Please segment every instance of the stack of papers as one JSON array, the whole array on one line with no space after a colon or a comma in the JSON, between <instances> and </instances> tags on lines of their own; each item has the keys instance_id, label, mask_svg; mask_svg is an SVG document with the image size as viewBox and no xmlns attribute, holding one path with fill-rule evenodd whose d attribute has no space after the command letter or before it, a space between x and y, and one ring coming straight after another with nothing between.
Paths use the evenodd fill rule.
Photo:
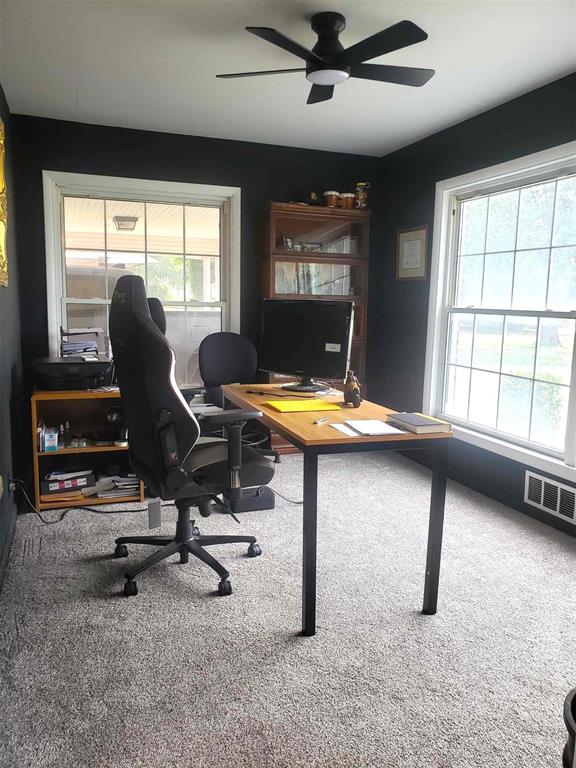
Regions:
<instances>
[{"instance_id":1,"label":"stack of papers","mask_svg":"<svg viewBox=\"0 0 576 768\"><path fill-rule=\"evenodd\" d=\"M380 420L348 420L343 424L331 424L332 427L345 434L352 437L363 436L377 436L395 434L402 434L402 430L396 428Z\"/></svg>"}]
</instances>

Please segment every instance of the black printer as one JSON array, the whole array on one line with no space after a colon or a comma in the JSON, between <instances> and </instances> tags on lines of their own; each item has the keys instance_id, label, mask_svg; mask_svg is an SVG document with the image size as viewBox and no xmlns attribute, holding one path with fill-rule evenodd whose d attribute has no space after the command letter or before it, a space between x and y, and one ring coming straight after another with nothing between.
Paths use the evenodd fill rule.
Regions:
<instances>
[{"instance_id":1,"label":"black printer","mask_svg":"<svg viewBox=\"0 0 576 768\"><path fill-rule=\"evenodd\" d=\"M105 355L79 355L77 356L37 358L33 361L33 367L35 384L41 389L50 390L74 390L91 389L103 386L107 386L113 384L113 361Z\"/></svg>"}]
</instances>

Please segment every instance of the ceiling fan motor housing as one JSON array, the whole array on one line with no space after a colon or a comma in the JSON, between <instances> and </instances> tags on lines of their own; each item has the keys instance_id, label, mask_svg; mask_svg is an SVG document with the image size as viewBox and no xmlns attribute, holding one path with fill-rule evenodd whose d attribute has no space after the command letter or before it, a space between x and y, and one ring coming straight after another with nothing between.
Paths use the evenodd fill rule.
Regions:
<instances>
[{"instance_id":1,"label":"ceiling fan motor housing","mask_svg":"<svg viewBox=\"0 0 576 768\"><path fill-rule=\"evenodd\" d=\"M311 50L326 60L326 65L307 64L306 77L312 83L322 85L333 85L347 80L350 75L350 67L334 63L335 57L345 49L339 40L339 35L346 27L346 20L342 14L334 12L323 12L314 15L311 20L311 27L318 36L318 41Z\"/></svg>"}]
</instances>

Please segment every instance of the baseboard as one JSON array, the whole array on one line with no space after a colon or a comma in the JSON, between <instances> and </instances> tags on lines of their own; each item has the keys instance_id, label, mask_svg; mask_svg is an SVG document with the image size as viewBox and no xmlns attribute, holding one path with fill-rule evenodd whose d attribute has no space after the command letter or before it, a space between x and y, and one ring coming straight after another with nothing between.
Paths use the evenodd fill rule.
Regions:
<instances>
[{"instance_id":1,"label":"baseboard","mask_svg":"<svg viewBox=\"0 0 576 768\"><path fill-rule=\"evenodd\" d=\"M11 546L15 530L17 514L16 508L14 506L14 510L9 520L6 537L3 543L2 551L0 553L0 591L1 593L6 568L8 561Z\"/></svg>"}]
</instances>

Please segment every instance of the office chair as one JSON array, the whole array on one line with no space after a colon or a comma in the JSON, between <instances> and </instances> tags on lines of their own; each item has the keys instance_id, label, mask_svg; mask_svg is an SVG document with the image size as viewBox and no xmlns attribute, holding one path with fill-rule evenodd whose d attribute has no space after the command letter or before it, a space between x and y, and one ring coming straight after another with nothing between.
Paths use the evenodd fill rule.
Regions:
<instances>
[{"instance_id":1,"label":"office chair","mask_svg":"<svg viewBox=\"0 0 576 768\"><path fill-rule=\"evenodd\" d=\"M205 337L199 346L199 365L204 387L185 387L180 390L188 402L193 395L203 394L205 400L219 407L224 407L224 399L221 388L222 383L249 383L254 381L257 369L257 355L255 347L250 340L240 334L229 332L217 332ZM249 489L243 487L239 498L232 500L226 490L224 494L224 500L235 513L271 509L275 509L275 493L264 485ZM254 448L262 455L279 464L279 453L263 446L269 439L269 431L259 421L253 421L242 436L243 444ZM166 317L162 303L158 298L150 297L148 303L151 316L162 333L166 332ZM206 434L208 425L204 416L199 416L202 434ZM222 511L222 505L216 504L214 509ZM214 430L209 436L218 436L218 430Z\"/></svg>"},{"instance_id":2,"label":"office chair","mask_svg":"<svg viewBox=\"0 0 576 768\"><path fill-rule=\"evenodd\" d=\"M268 483L274 474L273 465L254 450L241 445L241 433L246 421L261 416L259 411L229 410L205 419L225 426L226 438L200 438L200 427L181 394L174 380L175 353L152 319L142 278L127 274L118 280L112 300L110 312L110 336L129 441L129 458L133 470L153 494L165 500L174 500L178 513L175 536L123 536L116 539L115 555L122 558L128 555L127 545L133 543L160 546L151 556L125 571L124 595L129 596L138 594L135 577L149 567L174 554L180 554L180 563L187 563L190 553L205 563L219 575L218 594L229 595L232 591L228 572L205 548L213 545L231 543L247 543L249 557L260 556L261 550L254 536L202 536L191 517L190 509L195 506L204 518L211 513L211 501L219 501L217 495L227 489L233 501L239 498L242 486L255 486Z\"/></svg>"}]
</instances>

